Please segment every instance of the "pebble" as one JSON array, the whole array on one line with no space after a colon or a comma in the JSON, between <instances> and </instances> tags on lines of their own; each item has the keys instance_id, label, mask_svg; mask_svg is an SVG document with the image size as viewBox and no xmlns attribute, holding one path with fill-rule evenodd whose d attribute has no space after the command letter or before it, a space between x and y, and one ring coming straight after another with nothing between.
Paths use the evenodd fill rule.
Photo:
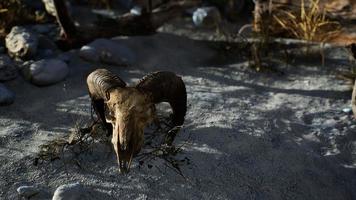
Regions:
<instances>
[{"instance_id":1,"label":"pebble","mask_svg":"<svg viewBox=\"0 0 356 200\"><path fill-rule=\"evenodd\" d=\"M14 26L11 30L11 32L6 36L5 40L5 44L7 49L10 56L21 58L25 58L34 56L37 52L38 42L38 35L26 28L18 26Z\"/></svg>"},{"instance_id":2,"label":"pebble","mask_svg":"<svg viewBox=\"0 0 356 200\"><path fill-rule=\"evenodd\" d=\"M54 193L52 200L88 200L95 199L95 195L92 194L89 190L85 188L79 183L75 183L71 184L67 184L59 186Z\"/></svg>"},{"instance_id":3,"label":"pebble","mask_svg":"<svg viewBox=\"0 0 356 200\"><path fill-rule=\"evenodd\" d=\"M64 61L57 59L44 59L33 63L28 66L24 66L23 70L22 68L22 73L26 79L30 81L34 84L40 86L45 86L54 84L59 82L66 78L69 72L68 66L67 65Z\"/></svg>"},{"instance_id":4,"label":"pebble","mask_svg":"<svg viewBox=\"0 0 356 200\"><path fill-rule=\"evenodd\" d=\"M342 110L343 112L348 114L352 112L352 109L350 108L345 108Z\"/></svg>"},{"instance_id":5,"label":"pebble","mask_svg":"<svg viewBox=\"0 0 356 200\"><path fill-rule=\"evenodd\" d=\"M135 63L136 59L136 55L131 49L126 46L114 41L107 39L98 39L93 42L89 44L82 47L79 52L79 56L83 59L92 62L98 62L115 65L124 65L131 64Z\"/></svg>"},{"instance_id":6,"label":"pebble","mask_svg":"<svg viewBox=\"0 0 356 200\"><path fill-rule=\"evenodd\" d=\"M15 99L15 94L10 90L3 84L0 83L0 105L9 105L13 103Z\"/></svg>"},{"instance_id":7,"label":"pebble","mask_svg":"<svg viewBox=\"0 0 356 200\"><path fill-rule=\"evenodd\" d=\"M5 55L0 55L0 81L6 81L14 79L18 76L18 73L14 63L10 58L9 56Z\"/></svg>"},{"instance_id":8,"label":"pebble","mask_svg":"<svg viewBox=\"0 0 356 200\"><path fill-rule=\"evenodd\" d=\"M18 194L22 197L29 198L39 193L39 191L36 187L32 186L21 186L17 188L17 190Z\"/></svg>"}]
</instances>

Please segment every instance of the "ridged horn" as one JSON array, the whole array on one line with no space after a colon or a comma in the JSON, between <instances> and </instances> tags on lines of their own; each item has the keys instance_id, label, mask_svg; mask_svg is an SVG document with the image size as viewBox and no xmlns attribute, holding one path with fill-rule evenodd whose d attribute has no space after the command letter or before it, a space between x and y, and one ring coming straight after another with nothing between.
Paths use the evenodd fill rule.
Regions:
<instances>
[{"instance_id":1,"label":"ridged horn","mask_svg":"<svg viewBox=\"0 0 356 200\"><path fill-rule=\"evenodd\" d=\"M165 71L158 71L160 72L155 72L147 75L140 80L135 87L140 90L145 91L143 92L148 92L152 95L153 103L168 102L172 108L173 112L173 119L172 117L173 126L179 126L183 124L186 113L187 107L187 99L186 88L184 83L182 79L174 73Z\"/></svg>"},{"instance_id":2,"label":"ridged horn","mask_svg":"<svg viewBox=\"0 0 356 200\"><path fill-rule=\"evenodd\" d=\"M108 92L112 89L115 88L122 87L126 87L126 83L122 80L116 75L110 72L109 70L105 69L97 69L88 75L87 79L87 83L90 95L92 99L97 100L101 99L105 100L109 100Z\"/></svg>"}]
</instances>

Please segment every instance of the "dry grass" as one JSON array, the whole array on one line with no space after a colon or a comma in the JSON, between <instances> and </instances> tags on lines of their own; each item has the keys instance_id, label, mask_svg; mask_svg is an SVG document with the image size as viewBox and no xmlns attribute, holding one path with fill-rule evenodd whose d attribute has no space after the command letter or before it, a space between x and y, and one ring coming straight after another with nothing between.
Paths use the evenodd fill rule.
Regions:
<instances>
[{"instance_id":1,"label":"dry grass","mask_svg":"<svg viewBox=\"0 0 356 200\"><path fill-rule=\"evenodd\" d=\"M45 13L39 13L29 9L24 4L21 0L8 0L4 1L0 1L0 38L5 36L7 32L11 29L12 26L16 25L20 25L33 22L40 23L46 20L45 17Z\"/></svg>"},{"instance_id":2,"label":"dry grass","mask_svg":"<svg viewBox=\"0 0 356 200\"><path fill-rule=\"evenodd\" d=\"M276 14L273 15L274 19L280 27L288 32L296 38L305 40L310 41L325 42L327 41L340 32L341 26L337 21L332 21L326 18L326 11L320 8L319 5L320 0L310 0L310 4L306 6L305 0L301 0L300 10L287 10L289 11L281 10L277 10Z\"/></svg>"},{"instance_id":3,"label":"dry grass","mask_svg":"<svg viewBox=\"0 0 356 200\"><path fill-rule=\"evenodd\" d=\"M107 136L104 126L100 123L96 122L86 128L80 128L80 123L76 124L70 135L66 137L57 138L39 146L39 152L34 160L34 165L45 164L57 160L61 160L65 169L67 169L67 164L74 164L81 169L85 169L86 164L80 162L82 156L89 155L100 144L107 145L111 150L112 146L110 141L112 136ZM154 167L160 170L162 166L155 164L154 161L161 160L164 168L171 170L183 177L184 176L181 170L181 166L190 164L189 158L185 157L183 159L176 157L190 141L190 138L178 147L165 145L166 138L170 131L179 131L174 128L167 128L165 120L161 119L161 128L145 134L145 148L139 153L135 159L138 161L138 167L142 168L146 166L150 168Z\"/></svg>"}]
</instances>

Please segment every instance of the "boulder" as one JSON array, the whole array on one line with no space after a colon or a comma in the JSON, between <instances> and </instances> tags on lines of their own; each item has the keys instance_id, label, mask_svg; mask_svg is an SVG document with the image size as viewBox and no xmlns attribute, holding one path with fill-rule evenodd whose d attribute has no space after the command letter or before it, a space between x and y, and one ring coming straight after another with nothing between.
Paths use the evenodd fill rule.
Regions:
<instances>
[{"instance_id":1,"label":"boulder","mask_svg":"<svg viewBox=\"0 0 356 200\"><path fill-rule=\"evenodd\" d=\"M99 62L107 64L118 65L126 65L135 63L136 59L136 55L135 54L131 49L126 46L119 43L118 42L107 39L98 39L93 42L89 44L82 47L79 52L79 56L83 59L92 62Z\"/></svg>"},{"instance_id":2,"label":"boulder","mask_svg":"<svg viewBox=\"0 0 356 200\"><path fill-rule=\"evenodd\" d=\"M28 29L23 27L16 26L14 27L13 27L10 33L6 36L5 40L5 44L7 49L10 56L15 57L22 58L26 58L34 56L37 52L38 42L38 35Z\"/></svg>"},{"instance_id":3,"label":"boulder","mask_svg":"<svg viewBox=\"0 0 356 200\"><path fill-rule=\"evenodd\" d=\"M0 105L9 105L13 103L15 99L15 94L11 91L4 85L0 83Z\"/></svg>"},{"instance_id":4,"label":"boulder","mask_svg":"<svg viewBox=\"0 0 356 200\"><path fill-rule=\"evenodd\" d=\"M6 81L14 79L18 76L17 68L15 66L14 62L6 55L0 55L0 81Z\"/></svg>"},{"instance_id":5,"label":"boulder","mask_svg":"<svg viewBox=\"0 0 356 200\"><path fill-rule=\"evenodd\" d=\"M69 70L67 64L63 61L58 59L44 59L39 61L31 63L26 66L24 66L22 70L22 74L24 75L25 79L29 80L32 83L39 86L45 86L57 83L61 81L66 78L69 72Z\"/></svg>"}]
</instances>

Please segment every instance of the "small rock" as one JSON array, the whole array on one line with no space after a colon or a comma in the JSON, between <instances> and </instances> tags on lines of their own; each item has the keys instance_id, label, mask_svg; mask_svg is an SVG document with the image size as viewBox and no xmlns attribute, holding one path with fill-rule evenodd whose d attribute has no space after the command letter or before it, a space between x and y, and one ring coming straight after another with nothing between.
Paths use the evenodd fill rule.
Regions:
<instances>
[{"instance_id":1,"label":"small rock","mask_svg":"<svg viewBox=\"0 0 356 200\"><path fill-rule=\"evenodd\" d=\"M52 200L88 200L95 199L94 195L92 195L91 191L86 188L85 188L79 183L75 183L73 184L68 184L59 186L54 193Z\"/></svg>"},{"instance_id":2,"label":"small rock","mask_svg":"<svg viewBox=\"0 0 356 200\"><path fill-rule=\"evenodd\" d=\"M0 83L0 105L9 105L13 103L15 99L15 94L11 91L4 85Z\"/></svg>"},{"instance_id":3,"label":"small rock","mask_svg":"<svg viewBox=\"0 0 356 200\"><path fill-rule=\"evenodd\" d=\"M211 28L215 27L220 24L222 20L219 10L215 7L200 7L202 8L197 8L196 10L193 14L192 19L195 25L198 26L202 26L207 28Z\"/></svg>"},{"instance_id":4,"label":"small rock","mask_svg":"<svg viewBox=\"0 0 356 200\"><path fill-rule=\"evenodd\" d=\"M348 114L352 112L352 109L350 108L345 108L342 110L343 112Z\"/></svg>"},{"instance_id":5,"label":"small rock","mask_svg":"<svg viewBox=\"0 0 356 200\"><path fill-rule=\"evenodd\" d=\"M38 36L24 27L14 26L16 27L13 27L10 33L6 36L5 41L6 47L8 50L9 55L16 57L23 58L25 58L33 56L36 54L38 45Z\"/></svg>"},{"instance_id":6,"label":"small rock","mask_svg":"<svg viewBox=\"0 0 356 200\"><path fill-rule=\"evenodd\" d=\"M337 121L333 119L328 119L324 121L322 125L324 129L325 128L330 127L335 127L335 126L337 123Z\"/></svg>"},{"instance_id":7,"label":"small rock","mask_svg":"<svg viewBox=\"0 0 356 200\"><path fill-rule=\"evenodd\" d=\"M39 193L39 191L36 187L32 186L21 186L17 188L17 191L21 197L29 198Z\"/></svg>"},{"instance_id":8,"label":"small rock","mask_svg":"<svg viewBox=\"0 0 356 200\"><path fill-rule=\"evenodd\" d=\"M131 14L139 16L142 15L142 7L140 6L134 6L130 11Z\"/></svg>"},{"instance_id":9,"label":"small rock","mask_svg":"<svg viewBox=\"0 0 356 200\"><path fill-rule=\"evenodd\" d=\"M7 55L0 55L0 81L6 81L14 79L18 76L18 73L14 63Z\"/></svg>"},{"instance_id":10,"label":"small rock","mask_svg":"<svg viewBox=\"0 0 356 200\"><path fill-rule=\"evenodd\" d=\"M28 66L24 65L22 72L25 78L26 79L30 81L34 84L40 86L45 86L49 85L54 84L63 80L68 75L69 71L67 64L61 60L57 59L44 59L33 63Z\"/></svg>"},{"instance_id":11,"label":"small rock","mask_svg":"<svg viewBox=\"0 0 356 200\"><path fill-rule=\"evenodd\" d=\"M122 65L133 64L136 60L136 56L134 52L129 48L117 42L107 39L98 39L88 45L82 47L79 52L79 56L84 59L88 61L95 62L100 62L108 64L118 65Z\"/></svg>"}]
</instances>

